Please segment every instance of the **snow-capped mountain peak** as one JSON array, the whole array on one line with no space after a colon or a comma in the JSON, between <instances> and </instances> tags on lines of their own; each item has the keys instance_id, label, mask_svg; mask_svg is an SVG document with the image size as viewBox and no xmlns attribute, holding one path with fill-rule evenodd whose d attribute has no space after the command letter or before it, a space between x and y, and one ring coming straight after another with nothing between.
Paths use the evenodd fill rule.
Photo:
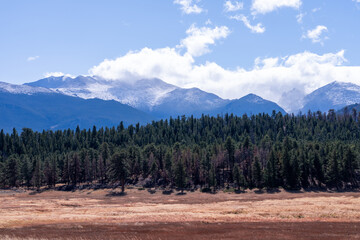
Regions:
<instances>
[{"instance_id":1,"label":"snow-capped mountain peak","mask_svg":"<svg viewBox=\"0 0 360 240\"><path fill-rule=\"evenodd\" d=\"M253 94L246 95L241 101L223 99L214 94L203 91L197 88L193 88L187 89L178 87L156 78L148 79L130 79L108 80L95 76L79 76L75 78L65 77L52 77L26 84L32 86L36 86L47 87L56 92L85 99L98 98L104 100L114 100L146 112L160 118L166 118L170 116L188 115L201 116L201 114L215 114L228 112L235 113L256 113L263 111L268 113L275 109L284 112L281 108L274 103L274 105L269 104L269 102ZM245 105L253 106L257 108L250 111ZM227 109L223 108L232 102L236 102L236 104L230 105ZM261 105L267 106L261 109ZM268 112L266 107L271 108Z\"/></svg>"},{"instance_id":2,"label":"snow-capped mountain peak","mask_svg":"<svg viewBox=\"0 0 360 240\"><path fill-rule=\"evenodd\" d=\"M304 105L303 112L307 112L308 110L315 111L319 110L322 111L328 111L329 109L333 109L337 110L341 108L351 104L360 103L360 86L352 83L340 82L333 82L320 88L308 95L304 99Z\"/></svg>"},{"instance_id":3,"label":"snow-capped mountain peak","mask_svg":"<svg viewBox=\"0 0 360 240\"><path fill-rule=\"evenodd\" d=\"M57 92L72 96L80 97L86 99L98 98L105 100L113 100L144 110L148 110L159 103L166 94L178 88L159 79L143 79L131 81L119 80L106 80L96 76L79 76L75 78L65 77L50 77L34 82L25 84L30 86L45 87Z\"/></svg>"}]
</instances>

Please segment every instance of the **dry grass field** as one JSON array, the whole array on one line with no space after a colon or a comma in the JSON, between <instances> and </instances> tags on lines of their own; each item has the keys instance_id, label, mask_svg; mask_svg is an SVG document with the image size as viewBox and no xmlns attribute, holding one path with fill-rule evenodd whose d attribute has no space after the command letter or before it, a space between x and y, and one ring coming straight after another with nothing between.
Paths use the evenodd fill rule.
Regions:
<instances>
[{"instance_id":1,"label":"dry grass field","mask_svg":"<svg viewBox=\"0 0 360 240\"><path fill-rule=\"evenodd\" d=\"M240 194L220 192L216 194L209 194L197 192L189 192L184 195L173 194L163 194L160 190L151 193L145 190L128 189L125 195L117 194L110 190L90 190L70 192L50 191L35 193L30 191L19 193L11 191L0 191L0 239L179 239L333 239L360 239L360 192L354 192L305 192L291 193L284 191L273 193L268 193L249 191Z\"/></svg>"}]
</instances>

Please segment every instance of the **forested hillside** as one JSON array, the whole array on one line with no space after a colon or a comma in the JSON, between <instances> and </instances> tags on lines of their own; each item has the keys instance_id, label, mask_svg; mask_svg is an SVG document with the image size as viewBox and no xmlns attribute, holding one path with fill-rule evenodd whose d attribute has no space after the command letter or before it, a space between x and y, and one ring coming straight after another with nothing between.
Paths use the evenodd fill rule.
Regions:
<instances>
[{"instance_id":1,"label":"forested hillside","mask_svg":"<svg viewBox=\"0 0 360 240\"><path fill-rule=\"evenodd\" d=\"M297 116L278 113L239 117L232 115L214 117L204 116L198 119L182 117L154 122L145 126L131 125L127 128L121 123L116 127L108 128L81 130L78 126L75 130L34 132L30 129L22 129L20 134L14 129L13 134L0 133L0 187L36 187L47 186L52 187L59 183L73 185L94 183L109 184L118 183L141 184L147 187L160 186L171 188L176 187L180 189L197 187L216 189L230 186L236 188L272 188L283 187L287 189L298 189L302 187L354 188L359 186L360 118L355 110L344 115L337 115L333 110L324 115L320 112Z\"/></svg>"}]
</instances>

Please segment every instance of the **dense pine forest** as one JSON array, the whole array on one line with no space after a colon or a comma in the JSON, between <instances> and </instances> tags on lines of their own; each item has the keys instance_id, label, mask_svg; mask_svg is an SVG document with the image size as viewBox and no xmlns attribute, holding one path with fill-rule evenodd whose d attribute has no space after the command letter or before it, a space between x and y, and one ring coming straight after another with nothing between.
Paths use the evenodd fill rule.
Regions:
<instances>
[{"instance_id":1,"label":"dense pine forest","mask_svg":"<svg viewBox=\"0 0 360 240\"><path fill-rule=\"evenodd\" d=\"M153 122L145 126L133 125L126 127L121 123L116 127L82 130L78 127L74 130L35 132L25 127L20 133L14 129L11 134L0 131L0 188L24 187L38 189L42 187L76 186L83 185L118 186L127 184L148 187L162 187L168 189L176 188L180 190L198 188L209 191L227 188L235 189L260 188L272 189L280 187L287 189L314 188L350 189L359 187L360 117L355 110L339 115L331 110L327 113L318 112L295 116L278 113L239 117L232 115L227 115L215 117L203 116L197 119L193 117L181 117Z\"/></svg>"}]
</instances>

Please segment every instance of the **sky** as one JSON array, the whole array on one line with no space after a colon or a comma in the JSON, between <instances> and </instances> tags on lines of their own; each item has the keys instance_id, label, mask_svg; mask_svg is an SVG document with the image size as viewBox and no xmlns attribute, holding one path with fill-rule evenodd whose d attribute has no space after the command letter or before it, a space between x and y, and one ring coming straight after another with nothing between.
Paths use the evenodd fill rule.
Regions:
<instances>
[{"instance_id":1,"label":"sky","mask_svg":"<svg viewBox=\"0 0 360 240\"><path fill-rule=\"evenodd\" d=\"M35 81L50 75L96 75L109 80L128 81L134 82L143 78L158 78L181 87L196 87L229 99L239 98L251 92L273 101L281 102L283 94L296 89L297 94L304 94L333 81L360 83L360 0L180 0L0 0L0 81L17 84Z\"/></svg>"}]
</instances>

